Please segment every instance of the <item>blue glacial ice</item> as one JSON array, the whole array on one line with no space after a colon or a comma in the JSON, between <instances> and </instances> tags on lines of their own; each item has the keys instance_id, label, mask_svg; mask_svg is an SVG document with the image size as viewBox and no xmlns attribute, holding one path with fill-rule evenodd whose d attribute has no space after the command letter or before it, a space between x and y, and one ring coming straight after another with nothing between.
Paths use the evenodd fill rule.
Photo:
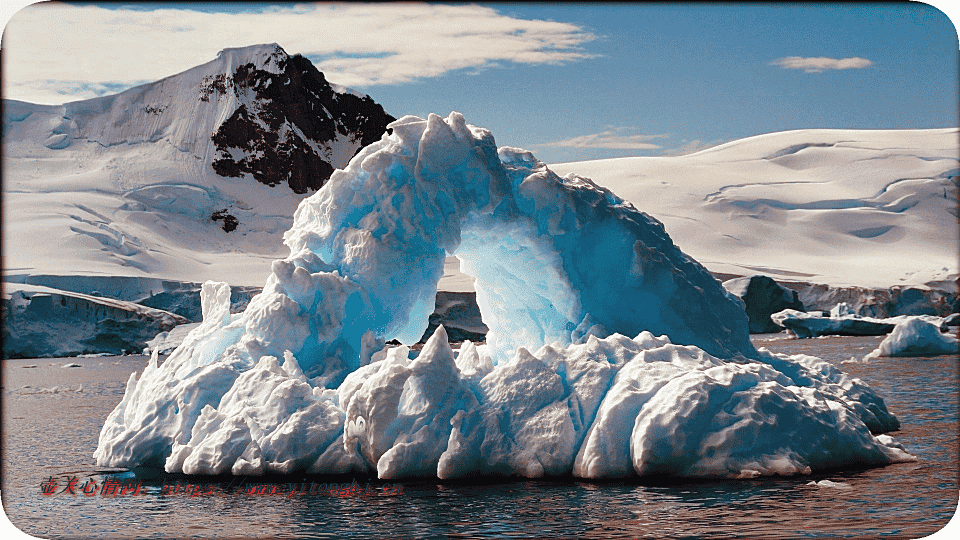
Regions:
<instances>
[{"instance_id":1,"label":"blue glacial ice","mask_svg":"<svg viewBox=\"0 0 960 540\"><path fill-rule=\"evenodd\" d=\"M588 179L572 175L560 178L525 150L497 147L491 134L452 112L448 117L402 117L380 141L367 147L300 206L284 239L291 256L275 262L263 292L240 314L229 314L229 286L208 281L202 289L203 321L161 365L156 353L141 375L131 374L123 399L103 425L95 457L101 466L150 467L189 474L369 473L385 479L490 475L609 477L668 475L691 477L744 477L801 474L828 467L878 465L916 459L885 433L898 428L897 420L865 384L812 357L777 355L751 346L744 306L703 268L674 245L659 222ZM425 331L447 254L460 258L462 271L476 278L478 305L489 330L486 343L451 346L441 326L417 354L408 348ZM395 339L406 345L384 346Z\"/></svg>"}]
</instances>

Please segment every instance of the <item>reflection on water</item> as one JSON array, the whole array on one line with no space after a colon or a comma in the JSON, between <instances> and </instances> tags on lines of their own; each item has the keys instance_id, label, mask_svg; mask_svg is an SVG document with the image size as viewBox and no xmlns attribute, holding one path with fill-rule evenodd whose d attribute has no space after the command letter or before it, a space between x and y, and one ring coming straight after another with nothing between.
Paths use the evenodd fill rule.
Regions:
<instances>
[{"instance_id":1,"label":"reflection on water","mask_svg":"<svg viewBox=\"0 0 960 540\"><path fill-rule=\"evenodd\" d=\"M811 354L829 360L877 389L903 425L893 436L921 460L874 469L835 471L800 477L712 482L640 481L588 482L572 478L535 481L504 479L449 482L403 481L399 487L376 479L312 477L246 479L185 477L143 478L129 472L96 468L91 456L104 418L122 397L128 373L141 370L146 361L143 357L4 361L3 416L3 497L5 510L13 523L32 535L48 538L300 537L323 538L412 537L579 537L590 538L878 536L917 538L938 531L956 511L958 494L958 381L957 358L878 359L866 364L840 362L852 358L858 359L877 346L880 339L847 337L789 341L776 336L756 336L755 343L776 352ZM88 482L140 483L140 494L108 496L61 493L43 496L40 485L52 476L63 490L72 476L80 487ZM336 496L320 492L335 483L353 484L359 487L340 491ZM82 368L62 368L69 360L81 364ZM812 486L807 483L821 480L835 482Z\"/></svg>"}]
</instances>

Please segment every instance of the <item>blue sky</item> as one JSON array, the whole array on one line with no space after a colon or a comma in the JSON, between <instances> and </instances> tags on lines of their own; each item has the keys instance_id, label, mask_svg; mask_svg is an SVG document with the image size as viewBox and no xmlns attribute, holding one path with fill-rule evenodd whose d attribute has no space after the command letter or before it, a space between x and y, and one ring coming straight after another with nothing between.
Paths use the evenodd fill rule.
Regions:
<instances>
[{"instance_id":1,"label":"blue sky","mask_svg":"<svg viewBox=\"0 0 960 540\"><path fill-rule=\"evenodd\" d=\"M61 7L33 6L14 15L4 35L4 96L47 103L84 99L182 71L210 59L222 48L277 41L290 54L303 53L333 80L369 94L393 115L462 112L470 123L490 128L499 144L529 148L543 161L556 162L638 155L670 155L756 134L803 128L889 129L946 127L958 125L958 41L953 23L937 9L917 3L863 4L537 4L329 5L186 3L82 4ZM58 33L52 41L40 28Z\"/></svg>"}]
</instances>

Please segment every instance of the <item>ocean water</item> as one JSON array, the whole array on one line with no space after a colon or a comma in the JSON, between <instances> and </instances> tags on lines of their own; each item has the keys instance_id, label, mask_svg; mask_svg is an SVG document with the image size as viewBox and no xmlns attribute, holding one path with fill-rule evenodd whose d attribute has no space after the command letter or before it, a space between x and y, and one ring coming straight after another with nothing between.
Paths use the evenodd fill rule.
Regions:
<instances>
[{"instance_id":1,"label":"ocean water","mask_svg":"<svg viewBox=\"0 0 960 540\"><path fill-rule=\"evenodd\" d=\"M880 343L878 337L836 337L807 340L786 339L781 335L754 336L755 345L777 352L811 354L832 362L876 388L903 425L893 436L921 460L879 468L822 472L807 476L704 482L631 479L598 483L569 478L543 480L493 479L452 482L426 481L383 482L373 478L300 476L277 478L138 477L126 470L97 468L92 458L102 422L122 397L128 375L145 367L146 356L3 361L2 500L7 517L21 530L39 538L318 538L421 537L506 538L550 537L575 538L753 538L862 537L919 538L939 531L956 512L958 501L958 358L949 356L874 360L867 364L840 362L861 358Z\"/></svg>"}]
</instances>

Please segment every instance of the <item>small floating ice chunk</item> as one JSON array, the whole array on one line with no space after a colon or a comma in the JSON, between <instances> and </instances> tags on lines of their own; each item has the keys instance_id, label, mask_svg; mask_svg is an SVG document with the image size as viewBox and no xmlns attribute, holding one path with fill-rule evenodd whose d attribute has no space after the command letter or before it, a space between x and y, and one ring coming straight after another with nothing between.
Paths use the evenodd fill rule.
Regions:
<instances>
[{"instance_id":1,"label":"small floating ice chunk","mask_svg":"<svg viewBox=\"0 0 960 540\"><path fill-rule=\"evenodd\" d=\"M804 485L821 488L819 487L823 487L839 489L845 490L854 488L850 484L843 482L836 482L829 480L826 479L818 481L811 481Z\"/></svg>"}]
</instances>

